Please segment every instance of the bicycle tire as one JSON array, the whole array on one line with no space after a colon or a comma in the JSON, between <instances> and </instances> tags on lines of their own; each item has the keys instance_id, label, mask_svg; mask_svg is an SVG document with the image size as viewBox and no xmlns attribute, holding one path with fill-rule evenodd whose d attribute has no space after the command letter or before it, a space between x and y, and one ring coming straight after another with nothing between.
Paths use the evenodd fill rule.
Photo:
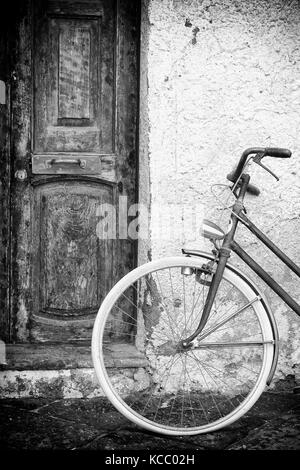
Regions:
<instances>
[{"instance_id":1,"label":"bicycle tire","mask_svg":"<svg viewBox=\"0 0 300 470\"><path fill-rule=\"evenodd\" d=\"M200 335L201 340L194 339L192 348L184 351L178 351L178 342L189 335L197 323L201 309L196 303L195 298L202 298L202 306L209 288L210 276L203 273L202 265L211 259L211 254L201 258L181 257L165 258L150 262L135 269L122 278L107 295L100 308L94 324L92 340L92 357L97 378L104 392L113 405L127 418L139 426L156 433L171 435L191 435L212 432L232 424L247 412L258 399L265 388L274 357L274 337L271 323L266 310L257 292L237 274L226 268L209 321ZM122 341L135 347L145 360L143 386L133 380L128 390L124 391L116 379L115 372L109 360L109 347ZM193 274L181 274L187 267Z\"/></svg>"}]
</instances>

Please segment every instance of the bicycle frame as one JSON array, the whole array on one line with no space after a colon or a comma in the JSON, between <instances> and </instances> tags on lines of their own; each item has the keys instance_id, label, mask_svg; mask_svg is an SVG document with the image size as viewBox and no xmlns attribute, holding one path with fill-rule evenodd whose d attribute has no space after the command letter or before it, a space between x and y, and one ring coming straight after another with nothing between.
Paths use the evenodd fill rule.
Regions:
<instances>
[{"instance_id":1,"label":"bicycle frame","mask_svg":"<svg viewBox=\"0 0 300 470\"><path fill-rule=\"evenodd\" d=\"M182 347L188 348L193 339L197 337L203 329L207 322L214 300L226 266L227 261L232 251L236 253L277 295L297 314L300 315L300 305L252 258L242 249L234 239L239 221L248 229L266 246L290 269L300 278L300 268L245 216L243 203L244 199L250 179L248 174L241 175L241 187L236 201L233 207L231 218L231 227L229 231L225 236L221 247L218 251L218 259L216 271L212 279L203 312L198 326L194 333L182 342Z\"/></svg>"}]
</instances>

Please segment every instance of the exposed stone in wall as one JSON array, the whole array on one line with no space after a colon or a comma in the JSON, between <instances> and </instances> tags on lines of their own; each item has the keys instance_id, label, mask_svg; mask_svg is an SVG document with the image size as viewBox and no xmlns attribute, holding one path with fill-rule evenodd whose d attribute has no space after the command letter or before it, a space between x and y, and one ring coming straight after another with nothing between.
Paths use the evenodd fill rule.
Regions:
<instances>
[{"instance_id":1,"label":"exposed stone in wall","mask_svg":"<svg viewBox=\"0 0 300 470\"><path fill-rule=\"evenodd\" d=\"M75 369L47 370L7 371L0 371L0 396L7 398L19 398L30 397L38 398L40 397L57 399L64 398L91 398L104 395L97 379L93 368L79 368ZM149 384L149 379L143 368L127 368L119 369L115 368L112 380L116 388L121 393L127 393L132 390L140 391Z\"/></svg>"},{"instance_id":2,"label":"exposed stone in wall","mask_svg":"<svg viewBox=\"0 0 300 470\"><path fill-rule=\"evenodd\" d=\"M229 172L245 148L253 146L277 146L290 148L294 155L289 161L270 159L266 162L280 178L279 183L259 168L253 169L253 183L260 187L261 195L257 198L250 196L248 200L249 217L296 262L300 264L299 236L300 224L300 119L300 10L298 2L255 0L244 2L228 0L149 0L143 3L149 22L143 26L148 45L144 51L142 41L142 57L148 69L147 94L142 84L142 107L147 110L149 121L148 147L151 200L151 250L153 259L179 253L183 243L206 249L210 247L198 237L198 222L193 224L193 215L189 210L194 206L201 218L205 216L217 222L220 216L220 205L211 194L210 188L213 183L224 183ZM279 326L281 341L280 357L276 375L277 379L293 373L293 366L300 363L299 318L259 281L260 286L267 295ZM299 281L245 231L241 230L238 239L295 298L300 301ZM169 208L167 216L174 215L174 235L161 239L161 213L157 208L167 204Z\"/></svg>"},{"instance_id":3,"label":"exposed stone in wall","mask_svg":"<svg viewBox=\"0 0 300 470\"><path fill-rule=\"evenodd\" d=\"M11 371L0 372L0 396L10 398L35 397L44 397L56 399L61 398L87 398L103 394L96 380L93 369L80 369L66 370L61 370Z\"/></svg>"}]
</instances>

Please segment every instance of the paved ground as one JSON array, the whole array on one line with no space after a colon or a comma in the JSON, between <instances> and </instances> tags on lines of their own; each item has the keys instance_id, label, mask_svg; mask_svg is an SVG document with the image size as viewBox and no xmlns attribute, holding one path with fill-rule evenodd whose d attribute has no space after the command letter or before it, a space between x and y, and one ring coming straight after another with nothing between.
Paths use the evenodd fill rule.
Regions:
<instances>
[{"instance_id":1,"label":"paved ground","mask_svg":"<svg viewBox=\"0 0 300 470\"><path fill-rule=\"evenodd\" d=\"M139 451L150 452L159 450L163 452L172 451L180 452L210 450L300 450L300 395L289 391L265 392L256 405L240 420L227 428L214 433L182 438L160 436L143 431L123 418L104 398L84 399L74 399L50 401L33 399L15 400L0 400L0 450L93 450L110 451Z\"/></svg>"}]
</instances>

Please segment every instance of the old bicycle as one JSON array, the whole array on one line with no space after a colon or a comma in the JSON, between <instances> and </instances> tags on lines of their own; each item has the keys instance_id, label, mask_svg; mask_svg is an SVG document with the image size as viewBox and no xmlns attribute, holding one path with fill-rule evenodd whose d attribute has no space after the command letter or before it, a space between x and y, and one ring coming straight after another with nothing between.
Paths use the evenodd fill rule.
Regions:
<instances>
[{"instance_id":1,"label":"old bicycle","mask_svg":"<svg viewBox=\"0 0 300 470\"><path fill-rule=\"evenodd\" d=\"M183 250L184 256L159 259L136 268L117 283L103 301L95 322L92 341L92 353L95 370L101 386L113 405L126 417L138 425L155 432L172 435L188 435L211 432L233 423L251 408L271 381L276 367L278 355L278 331L274 317L266 299L254 283L241 270L228 263L232 250L259 276L299 315L300 306L268 273L244 251L234 239L238 224L243 224L287 266L299 277L300 268L247 218L244 201L247 190L251 189L249 175L246 171L250 162L256 163L275 176L262 162L264 157L289 158L291 154L290 150L277 148L251 148L244 151L236 169L228 178L232 181L231 190L236 199L231 209L229 229L225 232L212 222L204 221L204 236L213 242L212 254L195 250ZM125 393L120 385L111 361L111 354L115 344L131 344L138 353L143 374L138 387L129 386Z\"/></svg>"}]
</instances>

